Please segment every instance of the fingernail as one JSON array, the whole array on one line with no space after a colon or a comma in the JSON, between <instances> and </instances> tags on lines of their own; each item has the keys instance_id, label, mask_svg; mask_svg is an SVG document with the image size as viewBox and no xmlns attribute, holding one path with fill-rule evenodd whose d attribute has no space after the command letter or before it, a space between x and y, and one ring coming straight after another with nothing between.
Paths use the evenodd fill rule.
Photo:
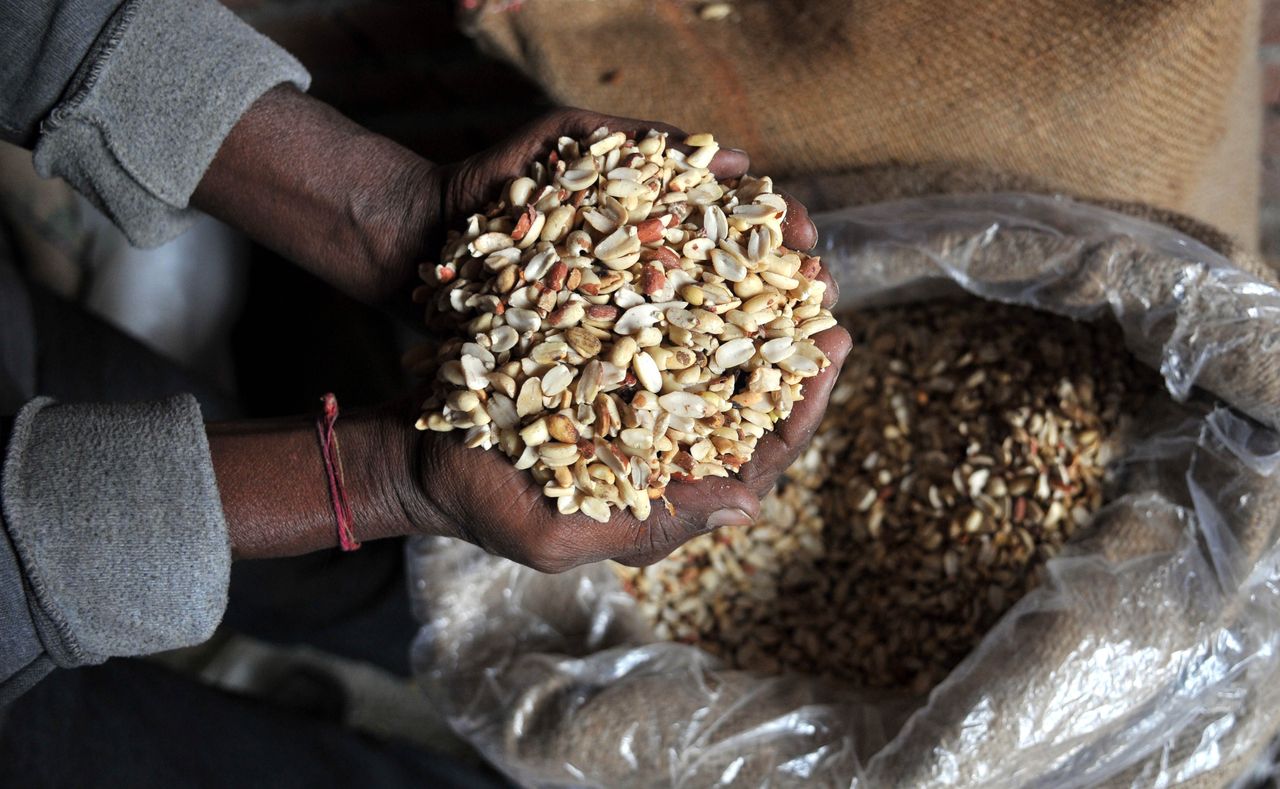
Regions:
<instances>
[{"instance_id":1,"label":"fingernail","mask_svg":"<svg viewBox=\"0 0 1280 789\"><path fill-rule=\"evenodd\" d=\"M706 521L708 530L716 529L728 526L747 526L752 523L752 519L745 511L735 508L730 509L722 509L712 513Z\"/></svg>"}]
</instances>

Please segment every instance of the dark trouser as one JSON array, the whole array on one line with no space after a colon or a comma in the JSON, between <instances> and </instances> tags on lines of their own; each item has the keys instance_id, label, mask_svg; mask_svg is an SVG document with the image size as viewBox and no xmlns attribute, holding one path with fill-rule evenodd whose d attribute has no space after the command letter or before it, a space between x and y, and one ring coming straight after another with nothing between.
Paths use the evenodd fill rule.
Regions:
<instances>
[{"instance_id":1,"label":"dark trouser","mask_svg":"<svg viewBox=\"0 0 1280 789\"><path fill-rule=\"evenodd\" d=\"M195 786L276 787L375 786L496 786L494 779L406 745L376 741L341 726L332 715L274 706L206 686L154 664L133 660L113 660L102 666L54 672L0 714L0 787ZM400 540L369 544L356 554L321 553L295 559L236 564L233 572L230 603L223 623L233 630L276 643L305 643L347 657L368 661L405 676L409 643L416 628L409 611ZM29 299L32 320L22 329L35 336L35 392L69 401L127 401L191 392L199 398L207 420L238 416L238 402L196 380L136 342L66 302L33 288ZM0 336L10 314L0 309Z\"/></svg>"},{"instance_id":2,"label":"dark trouser","mask_svg":"<svg viewBox=\"0 0 1280 789\"><path fill-rule=\"evenodd\" d=\"M154 665L134 660L113 660L102 666L55 672L12 705L0 744L0 786L9 787L274 787L404 787L497 786L495 782L462 766L405 745L364 738L338 724L290 712L208 687Z\"/></svg>"}]
</instances>

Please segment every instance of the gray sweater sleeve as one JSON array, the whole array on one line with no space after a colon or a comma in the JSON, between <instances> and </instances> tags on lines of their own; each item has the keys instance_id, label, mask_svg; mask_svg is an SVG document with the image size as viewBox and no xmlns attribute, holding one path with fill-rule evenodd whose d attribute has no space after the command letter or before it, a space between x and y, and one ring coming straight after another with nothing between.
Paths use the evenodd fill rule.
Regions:
<instances>
[{"instance_id":1,"label":"gray sweater sleeve","mask_svg":"<svg viewBox=\"0 0 1280 789\"><path fill-rule=\"evenodd\" d=\"M110 657L145 654L199 643L210 636L224 613L230 568L230 548L201 415L194 398L186 395L152 403L123 405L59 405L44 397L26 404L13 424L0 490L0 704L19 693L55 665L66 667L102 662Z\"/></svg>"},{"instance_id":2,"label":"gray sweater sleeve","mask_svg":"<svg viewBox=\"0 0 1280 789\"><path fill-rule=\"evenodd\" d=\"M0 72L0 139L29 147L34 145L40 122L49 114L91 47L122 0L7 0L0 4Z\"/></svg>"},{"instance_id":3,"label":"gray sweater sleeve","mask_svg":"<svg viewBox=\"0 0 1280 789\"><path fill-rule=\"evenodd\" d=\"M229 131L248 107L268 89L288 81L306 90L310 76L294 58L213 0L128 0L109 20L43 124L35 149L35 166L42 176L61 176L102 209L136 246L155 246L181 233L194 218L188 200Z\"/></svg>"}]
</instances>

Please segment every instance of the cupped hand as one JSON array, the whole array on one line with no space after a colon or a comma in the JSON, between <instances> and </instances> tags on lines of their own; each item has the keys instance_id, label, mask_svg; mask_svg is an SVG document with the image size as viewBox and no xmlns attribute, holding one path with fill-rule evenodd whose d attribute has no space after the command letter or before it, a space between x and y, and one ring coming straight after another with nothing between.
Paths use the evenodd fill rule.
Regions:
<instances>
[{"instance_id":1,"label":"cupped hand","mask_svg":"<svg viewBox=\"0 0 1280 789\"><path fill-rule=\"evenodd\" d=\"M752 523L759 513L760 498L767 494L780 474L793 462L820 424L832 388L852 344L847 332L838 326L814 336L819 347L830 357L831 365L803 385L803 400L797 402L790 417L760 440L754 458L743 467L738 478L709 477L693 482L672 481L664 491L671 508L655 500L649 518L640 522L626 510L615 511L611 520L603 524L581 514L562 515L528 472L517 470L501 451L466 448L459 433L420 432L409 455L412 466L401 504L418 530L467 540L489 551L544 572L560 572L581 564L610 559L639 566L659 560L693 537L719 527Z\"/></svg>"},{"instance_id":2,"label":"cupped hand","mask_svg":"<svg viewBox=\"0 0 1280 789\"><path fill-rule=\"evenodd\" d=\"M573 108L561 108L553 111L518 131L502 143L458 163L437 168L440 194L439 228L443 229L460 227L468 215L481 211L500 194L502 187L511 180L526 174L530 162L544 160L561 136L581 139L603 125L613 131L622 131L637 139L650 129L667 132L669 142L679 149L690 150L682 143L689 133L665 123L612 116ZM817 241L817 231L804 206L784 193L789 208L783 226L784 241L788 247L801 251L812 249ZM708 166L719 180L738 179L749 172L750 160L746 151L722 147ZM827 287L823 305L829 307L835 303L838 293L836 285L824 266L818 277ZM433 236L434 249L427 255L437 254L444 237L441 231Z\"/></svg>"},{"instance_id":3,"label":"cupped hand","mask_svg":"<svg viewBox=\"0 0 1280 789\"><path fill-rule=\"evenodd\" d=\"M502 452L464 448L461 433L420 433L410 453L412 467L402 503L411 521L422 531L460 538L543 572L558 572L582 564L611 558L635 565L657 562L690 538L722 526L750 524L759 513L760 501L812 437L823 416L830 393L852 343L846 331L837 326L813 338L833 363L803 386L803 396L788 419L760 440L754 457L736 477L670 483L665 490L666 502L655 500L650 517L641 522L627 511L615 511L610 521L602 524L582 514L561 515L530 474L515 468ZM458 226L469 214L482 210L509 180L525 174L529 162L544 158L561 136L584 137L601 126L635 136L651 129L666 131L677 146L687 136L684 131L660 123L608 116L575 109L556 110L491 150L440 170L441 220L444 227ZM818 235L803 205L787 197L788 213L782 230L786 246L804 251L813 247ZM749 158L743 151L721 148L709 166L720 180L736 179L748 173ZM836 287L824 267L818 277L828 285L823 304L829 307L836 301Z\"/></svg>"}]
</instances>

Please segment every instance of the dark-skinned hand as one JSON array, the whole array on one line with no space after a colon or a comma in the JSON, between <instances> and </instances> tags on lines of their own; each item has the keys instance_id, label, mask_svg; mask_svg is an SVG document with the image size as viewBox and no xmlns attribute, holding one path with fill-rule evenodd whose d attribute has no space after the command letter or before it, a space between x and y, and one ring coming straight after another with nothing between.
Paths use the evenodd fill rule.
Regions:
<instances>
[{"instance_id":1,"label":"dark-skinned hand","mask_svg":"<svg viewBox=\"0 0 1280 789\"><path fill-rule=\"evenodd\" d=\"M422 433L414 455L417 490L406 497L406 510L424 530L455 536L542 571L557 572L585 563L611 558L634 565L658 561L692 537L717 527L752 523L759 511L760 500L806 445L821 421L832 387L851 345L847 332L838 326L813 338L833 363L803 386L803 397L789 417L759 441L755 455L736 478L707 478L694 482L672 482L664 492L675 514L656 500L650 517L642 522L623 510L603 525L581 514L562 516L529 474L516 469L502 453L464 448L459 433ZM451 227L486 205L507 181L524 174L529 162L544 157L560 136L584 137L600 125L635 136L653 128L668 132L673 143L683 141L687 134L664 124L606 116L578 110L560 110L533 124L505 143L454 166L444 168L442 218ZM783 241L792 249L805 250L816 244L816 231L803 206L789 198ZM722 148L709 167L722 180L737 178L747 173L750 161L744 152ZM824 305L830 307L836 299L835 287L824 268L819 278L828 283Z\"/></svg>"},{"instance_id":2,"label":"dark-skinned hand","mask_svg":"<svg viewBox=\"0 0 1280 789\"><path fill-rule=\"evenodd\" d=\"M522 174L530 161L544 157L560 136L583 137L600 126L635 134L654 128L668 132L677 145L687 135L667 125L568 109L555 111L490 150L453 165L440 167L341 116L328 106L286 85L266 92L235 125L192 198L192 204L226 220L348 294L396 312L421 327L422 315L410 302L418 264L438 256L445 233L491 201L507 181ZM412 426L417 410L403 405L344 417L338 427L358 537L366 539L409 533L441 534L461 538L540 570L555 571L611 557L632 563L653 562L708 528L750 522L759 512L759 500L806 444L819 423L851 340L837 327L814 337L833 364L807 383L791 416L760 440L754 457L735 478L672 483L666 491L674 516L658 501L644 523L623 512L604 525L581 515L561 516L532 480L499 452L463 448L459 434L418 433ZM314 428L306 421L212 425L209 434L235 555L242 557L293 555L334 544L333 515L323 469L315 468ZM803 206L790 199L783 239L796 250L814 246L817 234ZM750 161L742 151L722 149L710 165L717 178L730 179L746 174ZM835 301L835 287L824 269L828 306Z\"/></svg>"}]
</instances>

